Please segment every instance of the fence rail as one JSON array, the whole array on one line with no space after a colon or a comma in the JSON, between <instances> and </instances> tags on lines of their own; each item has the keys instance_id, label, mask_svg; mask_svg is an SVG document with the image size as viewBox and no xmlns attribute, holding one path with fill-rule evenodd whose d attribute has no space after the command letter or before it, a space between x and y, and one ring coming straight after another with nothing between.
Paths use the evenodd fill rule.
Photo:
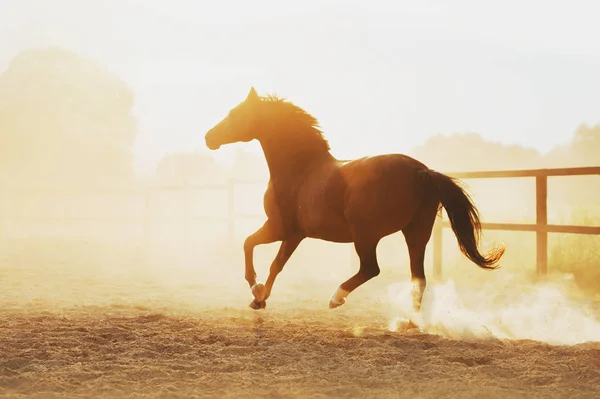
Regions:
<instances>
[{"instance_id":1,"label":"fence rail","mask_svg":"<svg viewBox=\"0 0 600 399\"><path fill-rule=\"evenodd\" d=\"M448 173L450 176L461 179L519 178L535 178L536 190L536 224L504 223L483 223L481 227L485 230L516 231L536 232L536 270L539 276L547 276L548 233L562 233L596 235L600 235L600 226L556 225L548 224L547 199L547 185L548 177L571 176L600 175L600 166L598 167L582 167L566 168L519 170L483 171ZM443 220L437 220L433 232L433 262L434 274L435 278L441 278L442 266L442 229L449 227L449 223Z\"/></svg>"},{"instance_id":2,"label":"fence rail","mask_svg":"<svg viewBox=\"0 0 600 399\"><path fill-rule=\"evenodd\" d=\"M581 167L561 168L539 169L515 170L485 171L453 172L447 173L450 176L462 179L475 179L480 178L484 179L495 178L507 178L530 177L540 177L544 178L548 177L571 176L598 175L600 174L600 166L594 167Z\"/></svg>"},{"instance_id":3,"label":"fence rail","mask_svg":"<svg viewBox=\"0 0 600 399\"><path fill-rule=\"evenodd\" d=\"M143 226L143 237L139 238L145 247L149 245L151 220L157 219L161 220L179 219L183 222L182 235L183 242L188 242L190 235L190 224L206 222L221 222L227 224L227 239L233 243L235 236L235 220L263 218L262 214L236 211L235 206L235 190L238 185L249 185L266 184L267 180L231 178L222 183L200 184L188 184L154 185L116 188L112 187L83 189L79 188L63 188L49 187L45 188L13 187L8 189L0 190L0 240L5 234L7 224L36 222L43 223L107 223L116 222L135 223ZM139 209L139 215L120 216L83 215L69 216L24 215L7 213L5 209L5 197L10 196L32 197L41 196L55 197L83 198L87 197L100 198L111 196L130 197L138 197L143 209ZM192 215L190 194L195 191L226 191L227 203L225 215ZM155 216L150 208L155 205L156 196L165 193L179 193L183 196L182 215L176 216Z\"/></svg>"}]
</instances>

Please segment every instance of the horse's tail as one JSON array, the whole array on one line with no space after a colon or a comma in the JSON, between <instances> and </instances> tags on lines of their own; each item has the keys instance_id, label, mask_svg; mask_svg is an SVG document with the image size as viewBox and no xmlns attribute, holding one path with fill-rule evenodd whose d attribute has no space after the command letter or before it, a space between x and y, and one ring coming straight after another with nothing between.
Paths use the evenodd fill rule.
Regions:
<instances>
[{"instance_id":1,"label":"horse's tail","mask_svg":"<svg viewBox=\"0 0 600 399\"><path fill-rule=\"evenodd\" d=\"M481 224L478 211L469 195L461 185L460 181L454 178L432 170L428 170L430 184L432 185L440 200L441 204L445 209L450 221L451 227L457 239L460 250L467 258L483 269L495 269L499 267L496 264L504 254L505 248L502 246L493 248L488 254L484 255L479 252L478 247L481 234Z\"/></svg>"}]
</instances>

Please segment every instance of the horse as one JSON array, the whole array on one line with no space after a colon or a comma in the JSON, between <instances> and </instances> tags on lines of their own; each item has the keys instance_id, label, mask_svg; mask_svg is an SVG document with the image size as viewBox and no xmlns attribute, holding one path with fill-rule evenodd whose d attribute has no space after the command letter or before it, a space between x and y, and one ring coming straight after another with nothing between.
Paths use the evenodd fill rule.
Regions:
<instances>
[{"instance_id":1,"label":"horse","mask_svg":"<svg viewBox=\"0 0 600 399\"><path fill-rule=\"evenodd\" d=\"M403 154L383 154L350 160L339 160L333 156L317 119L295 104L275 95L260 96L252 86L247 97L205 134L205 143L209 150L216 150L227 144L257 140L261 145L270 175L263 202L267 219L261 227L245 239L243 246L245 261L245 277L254 298L250 304L253 309L264 309L278 275L299 245L306 237L339 243L352 243L360 261L358 272L338 286L329 301L329 308L337 308L345 303L350 293L380 273L376 250L381 238L402 231L408 248L411 274L413 311L419 312L426 283L424 268L425 250L431 236L435 220L442 207L445 209L460 250L470 260L482 269L495 270L504 252L504 246L496 246L484 255L478 249L481 232L479 212L461 181L429 168L418 160ZM256 246L282 241L270 268L266 283L258 283L253 261L253 252Z\"/></svg>"}]
</instances>

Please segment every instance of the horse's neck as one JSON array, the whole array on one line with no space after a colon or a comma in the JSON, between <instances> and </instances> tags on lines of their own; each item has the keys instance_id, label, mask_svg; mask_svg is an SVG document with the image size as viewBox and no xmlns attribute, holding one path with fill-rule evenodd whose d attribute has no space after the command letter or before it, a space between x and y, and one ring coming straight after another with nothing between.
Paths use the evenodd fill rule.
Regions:
<instances>
[{"instance_id":1,"label":"horse's neck","mask_svg":"<svg viewBox=\"0 0 600 399\"><path fill-rule=\"evenodd\" d=\"M269 169L271 180L275 181L284 180L289 182L295 180L301 180L308 171L327 162L335 162L334 157L327 151L306 149L291 143L286 144L273 142L261 143L266 161Z\"/></svg>"},{"instance_id":2,"label":"horse's neck","mask_svg":"<svg viewBox=\"0 0 600 399\"><path fill-rule=\"evenodd\" d=\"M261 142L270 174L270 187L275 198L276 210L279 214L285 231L294 231L298 229L298 223L297 214L301 188L306 187L305 182L317 173L319 169L329 162L335 162L333 156L327 151L315 151L303 150L302 146L295 146L290 143L282 143L272 142L272 144Z\"/></svg>"}]
</instances>

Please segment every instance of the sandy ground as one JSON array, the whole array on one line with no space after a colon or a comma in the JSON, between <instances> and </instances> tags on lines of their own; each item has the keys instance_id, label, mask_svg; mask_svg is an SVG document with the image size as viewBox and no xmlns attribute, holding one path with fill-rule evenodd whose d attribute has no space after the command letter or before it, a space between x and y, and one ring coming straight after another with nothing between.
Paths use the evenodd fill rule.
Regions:
<instances>
[{"instance_id":1,"label":"sandy ground","mask_svg":"<svg viewBox=\"0 0 600 399\"><path fill-rule=\"evenodd\" d=\"M522 310L535 308L529 296L524 307L513 303L510 318L514 323L501 328L503 314L487 307L487 313L466 305L454 311L448 308L431 318L436 325L426 334L395 329L394 317L401 317L390 293L391 282L383 277L352 297L346 305L333 311L327 308L327 299L339 281L314 280L311 284L294 281L294 271L283 277L265 311L253 311L247 307L250 297L237 264L230 272L225 266L220 273L200 273L181 268L135 268L136 259L101 267L94 256L81 263L71 261L80 254L44 251L18 251L12 246L12 253L5 253L0 270L0 397L95 397L327 398L540 397L591 398L600 396L600 346L597 302L587 301L586 313L578 319L557 320L564 308L570 316L576 313L563 298L556 307L545 309L541 319L533 319ZM529 324L541 324L539 340L518 339ZM438 304L450 302L444 295L447 285L438 289ZM556 345L561 339L580 343ZM475 317L466 318L463 313L469 309ZM460 310L463 314L459 324L455 321ZM440 316L453 313L453 320Z\"/></svg>"}]
</instances>

